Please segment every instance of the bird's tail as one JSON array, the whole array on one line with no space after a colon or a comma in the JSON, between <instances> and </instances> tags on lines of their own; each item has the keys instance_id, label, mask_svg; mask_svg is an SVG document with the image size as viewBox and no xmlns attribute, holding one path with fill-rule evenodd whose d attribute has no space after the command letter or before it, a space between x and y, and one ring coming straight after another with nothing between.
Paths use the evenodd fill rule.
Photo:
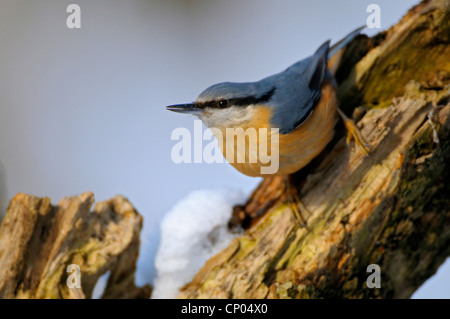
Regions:
<instances>
[{"instance_id":1,"label":"bird's tail","mask_svg":"<svg viewBox=\"0 0 450 319\"><path fill-rule=\"evenodd\" d=\"M342 39L330 47L328 54L328 69L334 76L340 64L342 56L345 51L346 46L366 27L362 26L356 29L347 35Z\"/></svg>"}]
</instances>

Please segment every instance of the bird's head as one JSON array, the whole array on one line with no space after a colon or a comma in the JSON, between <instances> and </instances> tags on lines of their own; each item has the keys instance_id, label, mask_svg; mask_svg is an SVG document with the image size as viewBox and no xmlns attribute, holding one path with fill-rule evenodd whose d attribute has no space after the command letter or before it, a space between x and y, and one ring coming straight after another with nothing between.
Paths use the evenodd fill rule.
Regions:
<instances>
[{"instance_id":1,"label":"bird's head","mask_svg":"<svg viewBox=\"0 0 450 319\"><path fill-rule=\"evenodd\" d=\"M254 110L256 106L264 106L271 98L275 91L275 87L268 87L259 82L245 83L239 83L225 82L210 86L200 94L196 101L192 103L167 106L167 110L187 114L192 114L197 116L203 121L205 125L211 128L233 128L241 126L242 124L251 120L254 115Z\"/></svg>"}]
</instances>

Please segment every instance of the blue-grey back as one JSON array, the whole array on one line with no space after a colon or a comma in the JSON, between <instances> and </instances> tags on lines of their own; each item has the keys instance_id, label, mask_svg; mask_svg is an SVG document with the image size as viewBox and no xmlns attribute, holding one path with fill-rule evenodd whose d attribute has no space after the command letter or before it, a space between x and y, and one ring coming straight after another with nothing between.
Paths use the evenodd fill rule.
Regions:
<instances>
[{"instance_id":1,"label":"blue-grey back","mask_svg":"<svg viewBox=\"0 0 450 319\"><path fill-rule=\"evenodd\" d=\"M268 88L275 85L276 89L271 100L266 103L273 107L271 123L273 127L278 127L281 134L288 134L304 122L311 113L320 99L321 93L321 87L325 76L329 43L330 42L326 42L318 49L314 55L298 62L288 68L284 71L259 81L259 85L263 88Z\"/></svg>"}]
</instances>

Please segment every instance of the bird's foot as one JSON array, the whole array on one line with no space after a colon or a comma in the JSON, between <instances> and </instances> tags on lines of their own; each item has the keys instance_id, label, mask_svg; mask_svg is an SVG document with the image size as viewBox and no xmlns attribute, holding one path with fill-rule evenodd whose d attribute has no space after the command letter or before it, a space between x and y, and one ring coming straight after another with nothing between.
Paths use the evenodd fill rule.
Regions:
<instances>
[{"instance_id":1,"label":"bird's foot","mask_svg":"<svg viewBox=\"0 0 450 319\"><path fill-rule=\"evenodd\" d=\"M292 210L293 211L296 222L300 223L301 226L307 229L308 229L307 224L305 217L306 216L310 216L311 212L306 208L300 200L298 196L293 194L290 194L288 199L288 203Z\"/></svg>"},{"instance_id":2,"label":"bird's foot","mask_svg":"<svg viewBox=\"0 0 450 319\"><path fill-rule=\"evenodd\" d=\"M309 210L305 207L301 201L298 196L296 187L292 184L292 180L290 175L285 177L286 186L286 190L288 205L291 209L295 218L296 222L300 223L301 226L308 229L305 217L309 217L311 214Z\"/></svg>"},{"instance_id":3,"label":"bird's foot","mask_svg":"<svg viewBox=\"0 0 450 319\"><path fill-rule=\"evenodd\" d=\"M348 146L353 139L357 145L361 148L365 155L368 155L370 145L364 141L364 140L359 130L353 121L346 116L338 107L337 109L338 113L342 119L346 128L347 132L347 135L346 142Z\"/></svg>"}]
</instances>

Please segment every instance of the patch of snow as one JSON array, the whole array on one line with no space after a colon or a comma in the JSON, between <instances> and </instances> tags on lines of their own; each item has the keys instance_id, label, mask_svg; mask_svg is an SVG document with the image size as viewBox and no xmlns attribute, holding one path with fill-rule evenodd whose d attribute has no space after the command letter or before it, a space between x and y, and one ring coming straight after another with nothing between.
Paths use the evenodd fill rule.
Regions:
<instances>
[{"instance_id":1,"label":"patch of snow","mask_svg":"<svg viewBox=\"0 0 450 319\"><path fill-rule=\"evenodd\" d=\"M194 191L178 203L165 217L161 223L160 238L160 243L155 260L157 275L154 281L154 289L152 295L153 299L175 298L178 294L181 287L191 281L207 260L228 246L231 241L236 235L228 231L227 226L234 205L244 202L245 198L243 192L227 189L219 190L204 190Z\"/></svg>"}]
</instances>

